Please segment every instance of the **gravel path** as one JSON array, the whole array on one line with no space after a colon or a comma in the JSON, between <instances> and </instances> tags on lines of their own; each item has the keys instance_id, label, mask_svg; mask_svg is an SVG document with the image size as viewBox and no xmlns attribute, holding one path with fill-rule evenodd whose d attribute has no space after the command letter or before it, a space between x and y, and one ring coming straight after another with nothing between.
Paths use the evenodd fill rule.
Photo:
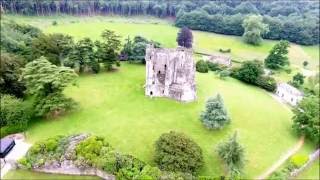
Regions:
<instances>
[{"instance_id":1,"label":"gravel path","mask_svg":"<svg viewBox=\"0 0 320 180\"><path fill-rule=\"evenodd\" d=\"M290 149L287 153L282 156L267 170L262 174L256 178L254 179L265 179L267 178L283 164L289 158L296 153L301 148L304 143L304 137L301 137L294 147Z\"/></svg>"}]
</instances>

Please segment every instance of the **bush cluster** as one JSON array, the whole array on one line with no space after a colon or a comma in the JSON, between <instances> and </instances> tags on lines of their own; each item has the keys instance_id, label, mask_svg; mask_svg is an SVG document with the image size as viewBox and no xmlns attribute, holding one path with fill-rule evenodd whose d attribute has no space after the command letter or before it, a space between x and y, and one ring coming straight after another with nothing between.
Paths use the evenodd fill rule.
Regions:
<instances>
[{"instance_id":1,"label":"bush cluster","mask_svg":"<svg viewBox=\"0 0 320 180\"><path fill-rule=\"evenodd\" d=\"M233 68L231 71L230 75L233 77L246 83L258 86L268 91L273 92L276 88L276 82L274 78L270 76L266 76L265 77L262 63L256 60L252 61L244 61L240 68Z\"/></svg>"},{"instance_id":2,"label":"bush cluster","mask_svg":"<svg viewBox=\"0 0 320 180\"><path fill-rule=\"evenodd\" d=\"M182 133L179 133L172 131L171 132L162 134L155 144L155 161L158 165L160 169L168 171L179 172L190 173L194 174L201 168L203 164L203 160L202 151L200 147L191 139Z\"/></svg>"},{"instance_id":3,"label":"bush cluster","mask_svg":"<svg viewBox=\"0 0 320 180\"><path fill-rule=\"evenodd\" d=\"M13 96L9 95L1 95L1 100L0 98L1 106L0 117L1 133L1 137L3 137L9 134L24 131L27 127L28 123L30 120L33 114L32 107L27 103Z\"/></svg>"},{"instance_id":4,"label":"bush cluster","mask_svg":"<svg viewBox=\"0 0 320 180\"><path fill-rule=\"evenodd\" d=\"M200 60L196 62L196 71L200 72L201 73L207 73L209 70L208 63L207 65L206 61L202 60Z\"/></svg>"}]
</instances>

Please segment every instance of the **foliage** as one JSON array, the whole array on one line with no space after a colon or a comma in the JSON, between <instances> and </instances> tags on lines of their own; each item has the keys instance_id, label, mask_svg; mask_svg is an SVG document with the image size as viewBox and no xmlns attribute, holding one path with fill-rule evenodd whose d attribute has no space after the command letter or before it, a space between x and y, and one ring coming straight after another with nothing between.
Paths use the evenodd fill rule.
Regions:
<instances>
[{"instance_id":1,"label":"foliage","mask_svg":"<svg viewBox=\"0 0 320 180\"><path fill-rule=\"evenodd\" d=\"M219 71L223 69L220 65L221 64L211 62L209 61L206 62L209 70L214 71Z\"/></svg>"},{"instance_id":2,"label":"foliage","mask_svg":"<svg viewBox=\"0 0 320 180\"><path fill-rule=\"evenodd\" d=\"M73 99L65 97L61 92L56 92L58 93L51 93L46 96L39 96L36 98L36 102L37 102L34 107L35 115L40 117L43 116L52 117L56 117L63 114L67 111L74 109L76 106L77 108L77 103L73 101Z\"/></svg>"},{"instance_id":3,"label":"foliage","mask_svg":"<svg viewBox=\"0 0 320 180\"><path fill-rule=\"evenodd\" d=\"M3 52L1 52L1 56L0 61L1 61L0 72L0 93L6 94L10 94L20 98L24 96L25 86L23 82L19 81L19 77L21 73L20 69L22 66L21 60L17 57L11 54Z\"/></svg>"},{"instance_id":4,"label":"foliage","mask_svg":"<svg viewBox=\"0 0 320 180\"><path fill-rule=\"evenodd\" d=\"M273 77L269 76L261 76L259 77L258 77L255 83L258 86L270 92L274 92L277 86L277 82L276 81Z\"/></svg>"},{"instance_id":5,"label":"foliage","mask_svg":"<svg viewBox=\"0 0 320 180\"><path fill-rule=\"evenodd\" d=\"M320 76L319 72L317 73L313 76L308 77L306 85L307 89L310 90L311 93L315 95L319 96L320 87L319 86L319 82L320 82L319 80Z\"/></svg>"},{"instance_id":6,"label":"foliage","mask_svg":"<svg viewBox=\"0 0 320 180\"><path fill-rule=\"evenodd\" d=\"M31 106L19 99L13 96L7 95L1 95L0 102L1 111L0 112L0 119L1 133L1 137L2 137L8 134L15 133L23 131L27 128L28 123L33 115Z\"/></svg>"},{"instance_id":7,"label":"foliage","mask_svg":"<svg viewBox=\"0 0 320 180\"><path fill-rule=\"evenodd\" d=\"M35 109L35 113L40 116L47 115L57 115L73 107L74 102L70 99L65 97L62 93L65 87L74 81L76 77L74 71L69 68L65 67L58 67L54 65L47 61L45 57L41 57L27 64L23 70L22 75L22 79L25 83L27 88L28 93L36 96Z\"/></svg>"},{"instance_id":8,"label":"foliage","mask_svg":"<svg viewBox=\"0 0 320 180\"><path fill-rule=\"evenodd\" d=\"M296 3L273 1L233 1L235 2L226 1L218 2L206 0L198 1L162 1L158 2L146 1L120 1L116 3L112 1L82 1L72 0L67 3L63 1L54 2L31 0L26 1L4 1L2 4L3 11L7 13L30 15L48 15L57 14L86 15L90 15L100 14L105 15L109 14L113 15L115 14L127 16L144 15L150 15L158 17L175 17L175 24L180 27L186 26L193 29L240 36L245 32L241 25L244 18L249 14L260 14L263 18L264 23L268 24L270 31L263 36L268 39L284 39L301 44L318 44L319 40L318 5L316 1L300 1Z\"/></svg>"},{"instance_id":9,"label":"foliage","mask_svg":"<svg viewBox=\"0 0 320 180\"><path fill-rule=\"evenodd\" d=\"M155 143L155 161L158 165L160 169L170 171L179 172L196 173L201 168L203 164L203 160L202 151L200 147L191 139L189 139L186 135L172 131L168 133L163 133Z\"/></svg>"},{"instance_id":10,"label":"foliage","mask_svg":"<svg viewBox=\"0 0 320 180\"><path fill-rule=\"evenodd\" d=\"M287 58L289 43L286 41L281 41L275 45L271 50L264 62L266 67L270 68L271 69L278 69L282 68L286 65L289 65L288 56Z\"/></svg>"},{"instance_id":11,"label":"foliage","mask_svg":"<svg viewBox=\"0 0 320 180\"><path fill-rule=\"evenodd\" d=\"M81 73L87 68L85 67L91 68L92 71L96 73L98 73L100 70L100 66L98 61L96 60L94 52L94 43L88 38L84 38L80 40L74 45L74 46L69 56L69 61L67 62L72 62L72 63L68 65L72 67L75 66L72 64L78 64L79 68L79 72Z\"/></svg>"},{"instance_id":12,"label":"foliage","mask_svg":"<svg viewBox=\"0 0 320 180\"><path fill-rule=\"evenodd\" d=\"M185 47L188 48L192 48L193 38L192 32L189 28L185 27L183 27L183 29L182 27L178 33L177 38L178 39L176 39L179 46Z\"/></svg>"},{"instance_id":13,"label":"foliage","mask_svg":"<svg viewBox=\"0 0 320 180\"><path fill-rule=\"evenodd\" d=\"M307 96L309 97L304 97L293 110L294 115L292 119L293 119L293 128L298 134L303 135L304 135L309 139L316 143L319 143L318 138L320 135L320 128L319 123L320 125L319 114L319 97L313 96Z\"/></svg>"},{"instance_id":14,"label":"foliage","mask_svg":"<svg viewBox=\"0 0 320 180\"><path fill-rule=\"evenodd\" d=\"M247 83L254 84L255 84L257 80L264 72L262 63L259 61L256 60L252 61L244 61L240 68L236 70L233 74L234 77L238 79Z\"/></svg>"},{"instance_id":15,"label":"foliage","mask_svg":"<svg viewBox=\"0 0 320 180\"><path fill-rule=\"evenodd\" d=\"M200 60L196 62L196 71L197 71L201 73L207 73L209 69L208 65L204 60Z\"/></svg>"},{"instance_id":16,"label":"foliage","mask_svg":"<svg viewBox=\"0 0 320 180\"><path fill-rule=\"evenodd\" d=\"M152 41L150 41L145 38L141 36L135 36L132 42L129 36L125 41L127 42L124 45L122 51L121 49L121 53L120 57L123 58L120 60L125 60L134 61L138 60L142 63L145 64L145 53L147 45L148 44L152 44L157 48L161 47L161 44L158 42L150 40Z\"/></svg>"},{"instance_id":17,"label":"foliage","mask_svg":"<svg viewBox=\"0 0 320 180\"><path fill-rule=\"evenodd\" d=\"M262 38L261 36L268 31L268 27L267 25L263 23L263 19L262 16L255 15L251 15L247 17L246 17L243 22L242 25L244 29L244 32L243 37L245 42L249 44L257 45L261 44L262 40Z\"/></svg>"},{"instance_id":18,"label":"foliage","mask_svg":"<svg viewBox=\"0 0 320 180\"><path fill-rule=\"evenodd\" d=\"M291 84L297 88L301 87L304 83L304 78L306 77L302 75L304 74L302 74L298 72L298 73L294 75L291 82L289 83Z\"/></svg>"},{"instance_id":19,"label":"foliage","mask_svg":"<svg viewBox=\"0 0 320 180\"><path fill-rule=\"evenodd\" d=\"M225 142L223 142L218 145L217 150L219 157L223 160L224 160L229 170L229 173L231 177L238 177L241 173L242 170L244 166L245 160L244 153L244 149L238 141L237 137L237 133L236 132Z\"/></svg>"},{"instance_id":20,"label":"foliage","mask_svg":"<svg viewBox=\"0 0 320 180\"><path fill-rule=\"evenodd\" d=\"M306 155L300 154L297 154L293 155L290 159L290 163L291 163L297 168L299 168L305 164L309 159L310 158Z\"/></svg>"},{"instance_id":21,"label":"foliage","mask_svg":"<svg viewBox=\"0 0 320 180\"><path fill-rule=\"evenodd\" d=\"M64 62L63 61L68 55L71 52L73 44L74 44L73 39L71 36L66 35L62 34L59 34L55 33L57 34L53 34L45 35L43 34L36 38L32 40L31 51L32 49L32 55L33 59L40 58L38 57L44 56L52 63L56 65L60 65Z\"/></svg>"},{"instance_id":22,"label":"foliage","mask_svg":"<svg viewBox=\"0 0 320 180\"><path fill-rule=\"evenodd\" d=\"M220 79L224 79L230 75L230 71L228 70L224 70L220 71L219 75Z\"/></svg>"},{"instance_id":23,"label":"foliage","mask_svg":"<svg viewBox=\"0 0 320 180\"><path fill-rule=\"evenodd\" d=\"M120 41L120 36L116 35L114 31L108 30L107 29L103 31L101 35L102 39L102 42L98 41L95 42L96 48L97 48L96 55L100 62L104 63L104 65L107 70L111 70L113 65L115 65L119 66L121 64L117 63L119 55L118 56L118 52L120 49L121 42Z\"/></svg>"},{"instance_id":24,"label":"foliage","mask_svg":"<svg viewBox=\"0 0 320 180\"><path fill-rule=\"evenodd\" d=\"M303 66L306 67L308 66L309 62L307 61L303 61Z\"/></svg>"},{"instance_id":25,"label":"foliage","mask_svg":"<svg viewBox=\"0 0 320 180\"><path fill-rule=\"evenodd\" d=\"M224 103L222 98L219 93L215 98L209 98L206 103L205 110L201 112L200 119L205 126L209 129L219 129L223 128L226 124L230 123L230 118L225 107L224 108Z\"/></svg>"},{"instance_id":26,"label":"foliage","mask_svg":"<svg viewBox=\"0 0 320 180\"><path fill-rule=\"evenodd\" d=\"M23 59L23 64L25 61L29 61L33 59L32 57L33 53L31 50L31 43L34 38L36 38L42 34L42 33L39 29L29 25L24 25L18 24L12 21L8 22L1 21L1 51L5 51L16 55Z\"/></svg>"}]
</instances>

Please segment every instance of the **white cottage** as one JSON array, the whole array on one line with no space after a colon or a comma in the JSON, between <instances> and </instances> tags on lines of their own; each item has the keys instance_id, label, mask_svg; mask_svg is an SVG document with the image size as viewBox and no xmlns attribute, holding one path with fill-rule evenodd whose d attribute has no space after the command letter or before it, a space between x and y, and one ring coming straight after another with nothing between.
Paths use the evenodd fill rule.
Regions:
<instances>
[{"instance_id":1,"label":"white cottage","mask_svg":"<svg viewBox=\"0 0 320 180\"><path fill-rule=\"evenodd\" d=\"M277 86L276 92L277 96L278 96L283 100L291 105L295 106L303 97L303 93L296 88L286 83L279 83Z\"/></svg>"}]
</instances>

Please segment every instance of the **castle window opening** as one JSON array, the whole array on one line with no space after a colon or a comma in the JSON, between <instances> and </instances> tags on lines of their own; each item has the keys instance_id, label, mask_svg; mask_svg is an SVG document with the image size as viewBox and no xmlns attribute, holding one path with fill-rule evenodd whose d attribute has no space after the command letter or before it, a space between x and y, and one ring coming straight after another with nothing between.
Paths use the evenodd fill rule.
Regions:
<instances>
[{"instance_id":1,"label":"castle window opening","mask_svg":"<svg viewBox=\"0 0 320 180\"><path fill-rule=\"evenodd\" d=\"M150 95L153 95L153 93L154 92L150 91Z\"/></svg>"}]
</instances>

